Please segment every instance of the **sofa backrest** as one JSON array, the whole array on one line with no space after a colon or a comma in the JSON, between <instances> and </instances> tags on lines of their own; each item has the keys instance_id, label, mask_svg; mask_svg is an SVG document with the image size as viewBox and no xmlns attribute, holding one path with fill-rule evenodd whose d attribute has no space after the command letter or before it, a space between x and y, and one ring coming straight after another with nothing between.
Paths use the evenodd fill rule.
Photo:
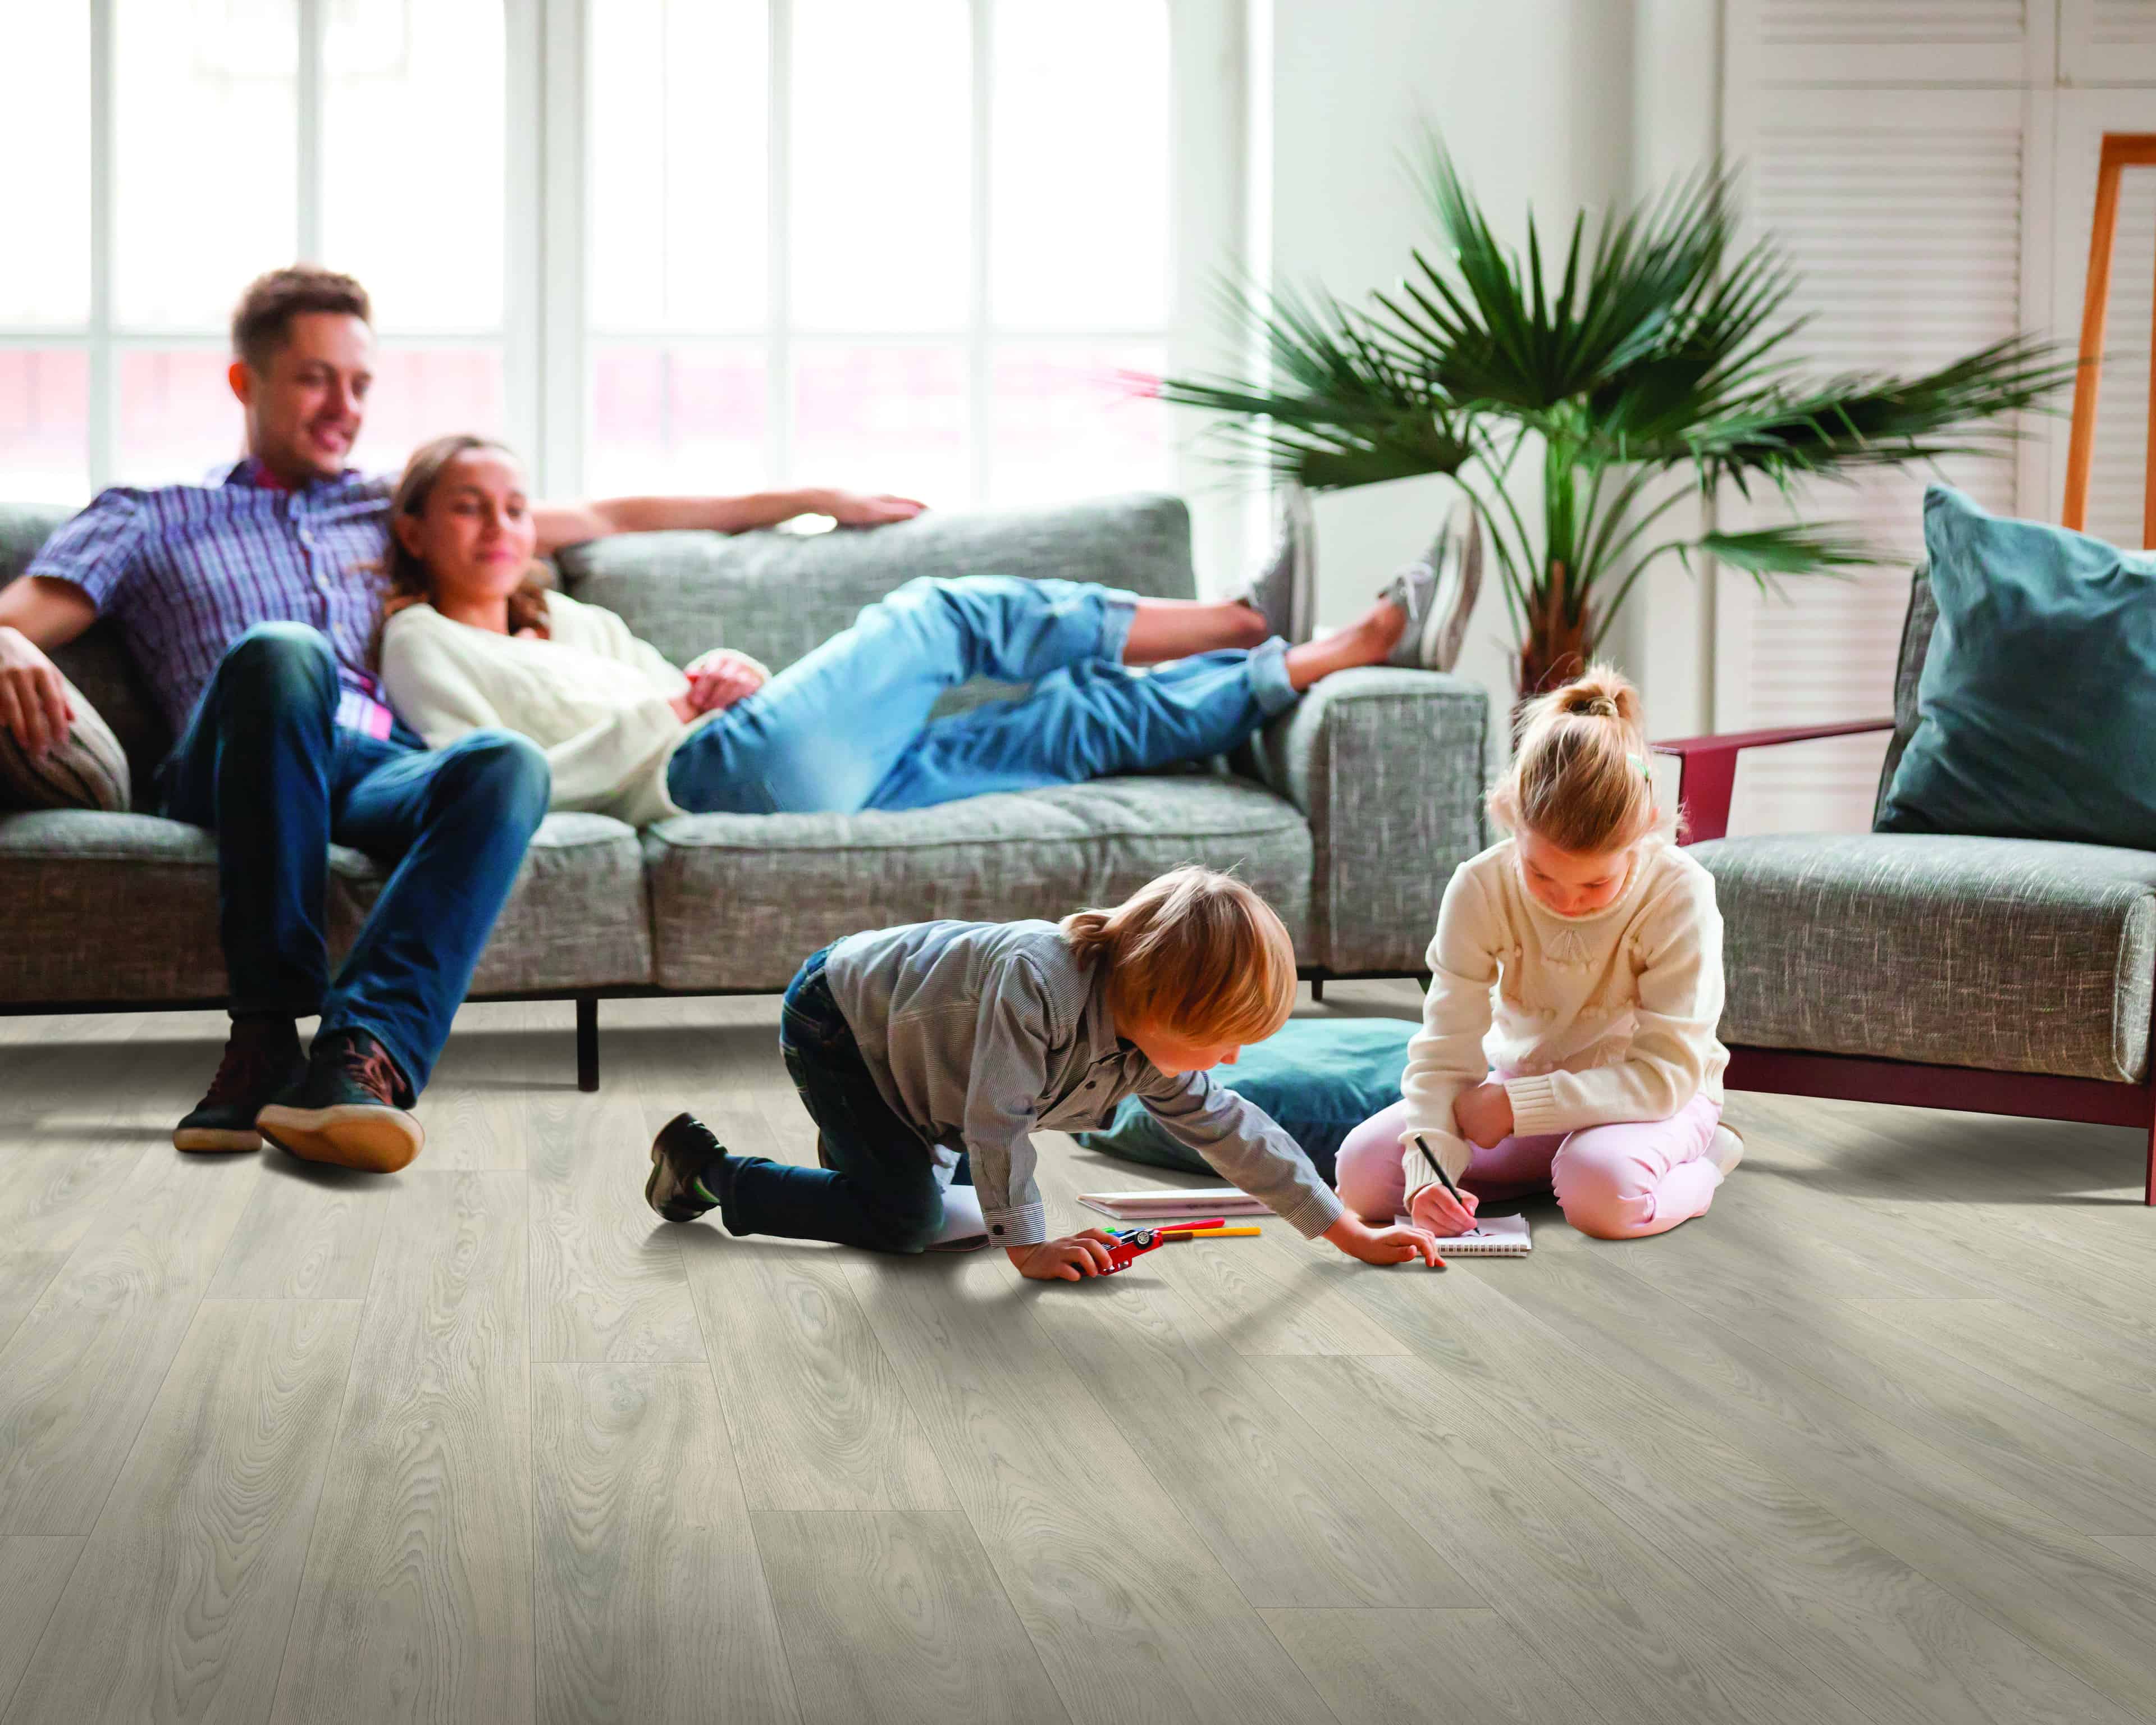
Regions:
<instances>
[{"instance_id":1,"label":"sofa backrest","mask_svg":"<svg viewBox=\"0 0 2156 1725\"><path fill-rule=\"evenodd\" d=\"M1916 729L1917 719L1917 690L1938 615L1927 564L1918 564L1912 573L1909 604L1905 614L1898 654L1894 691L1894 727L1883 762L1875 799L1875 824L1884 805L1897 767Z\"/></svg>"},{"instance_id":2,"label":"sofa backrest","mask_svg":"<svg viewBox=\"0 0 2156 1725\"><path fill-rule=\"evenodd\" d=\"M998 513L925 513L911 521L875 529L805 535L774 531L725 536L696 531L625 536L568 548L557 559L564 587L572 597L613 609L678 665L714 645L737 648L779 670L852 624L860 610L913 578L998 574L1105 583L1156 598L1194 598L1188 511L1179 498L1159 494L1131 494L1045 508Z\"/></svg>"},{"instance_id":3,"label":"sofa backrest","mask_svg":"<svg viewBox=\"0 0 2156 1725\"><path fill-rule=\"evenodd\" d=\"M103 717L127 755L137 806L147 806L151 777L172 742L170 731L134 665L119 630L112 623L100 620L74 641L53 653L53 660ZM0 503L0 588L17 578L50 534L78 511L66 506Z\"/></svg>"},{"instance_id":4,"label":"sofa backrest","mask_svg":"<svg viewBox=\"0 0 2156 1725\"><path fill-rule=\"evenodd\" d=\"M631 535L569 548L556 559L563 586L572 596L608 607L678 665L714 645L733 645L778 670L852 623L859 610L914 577L997 573L1101 583L1157 598L1194 598L1188 511L1179 497L1140 493L1009 513L927 513L912 521L870 531L806 535L770 531L729 536L699 532ZM52 656L107 722L126 752L137 787L146 788L172 740L115 625L101 621ZM0 587L18 576L45 539L75 511L67 506L0 503ZM998 691L981 684L952 705L965 705Z\"/></svg>"}]
</instances>

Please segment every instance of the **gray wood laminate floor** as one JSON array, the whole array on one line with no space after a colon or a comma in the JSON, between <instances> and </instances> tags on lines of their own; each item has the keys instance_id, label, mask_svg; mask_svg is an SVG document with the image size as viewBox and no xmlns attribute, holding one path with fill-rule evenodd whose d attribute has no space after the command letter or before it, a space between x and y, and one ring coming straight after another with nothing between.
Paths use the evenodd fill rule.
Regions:
<instances>
[{"instance_id":1,"label":"gray wood laminate floor","mask_svg":"<svg viewBox=\"0 0 2156 1725\"><path fill-rule=\"evenodd\" d=\"M1157 1255L1116 1280L1075 1287L1025 1283L998 1253L906 1261L656 1223L640 1202L650 1132L688 1106L740 1149L807 1162L814 1140L777 1058L772 999L609 1005L601 1094L575 1091L567 1005L468 1009L423 1108L431 1140L411 1171L372 1181L264 1157L182 1158L167 1136L215 1065L222 1023L203 1015L0 1020L0 1725L116 1721L1169 1722L1445 1721L2110 1725L2156 1719L2156 1216L2138 1204L2139 1140L2129 1131L1735 1096L1749 1153L1708 1216L1660 1240L1613 1245L1574 1236L1543 1205L1532 1260L1376 1271L1286 1231ZM1077 1225L1076 1189L1153 1181L1053 1138L1045 1165L1052 1213ZM1413 1011L1412 990L1341 985L1320 1012Z\"/></svg>"}]
</instances>

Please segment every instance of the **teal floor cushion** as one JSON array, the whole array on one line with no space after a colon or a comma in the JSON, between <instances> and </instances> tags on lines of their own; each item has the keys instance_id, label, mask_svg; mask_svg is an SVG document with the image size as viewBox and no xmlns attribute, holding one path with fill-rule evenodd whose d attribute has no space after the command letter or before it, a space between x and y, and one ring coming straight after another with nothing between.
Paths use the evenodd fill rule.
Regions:
<instances>
[{"instance_id":1,"label":"teal floor cushion","mask_svg":"<svg viewBox=\"0 0 2156 1725\"><path fill-rule=\"evenodd\" d=\"M1215 1069L1212 1076L1275 1119L1301 1147L1324 1179L1333 1181L1336 1154L1351 1130L1400 1097L1408 1044L1418 1026L1411 1022L1387 1018L1293 1019L1267 1041L1245 1047L1237 1064ZM1077 1142L1126 1160L1180 1171L1212 1173L1204 1160L1171 1136L1135 1097L1125 1100L1108 1130L1077 1135Z\"/></svg>"}]
</instances>

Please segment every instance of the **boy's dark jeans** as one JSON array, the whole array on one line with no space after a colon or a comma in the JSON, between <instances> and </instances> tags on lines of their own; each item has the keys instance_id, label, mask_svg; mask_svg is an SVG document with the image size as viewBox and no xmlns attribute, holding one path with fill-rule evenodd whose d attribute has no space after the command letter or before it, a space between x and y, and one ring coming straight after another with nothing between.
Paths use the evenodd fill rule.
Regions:
<instances>
[{"instance_id":1,"label":"boy's dark jeans","mask_svg":"<svg viewBox=\"0 0 2156 1725\"><path fill-rule=\"evenodd\" d=\"M728 1231L828 1240L875 1250L914 1254L925 1250L942 1224L944 1204L930 1147L886 1102L824 977L828 947L804 962L784 994L780 1030L782 1051L798 1092L820 1132L829 1169L802 1168L753 1158L737 1165L721 1213Z\"/></svg>"}]
</instances>

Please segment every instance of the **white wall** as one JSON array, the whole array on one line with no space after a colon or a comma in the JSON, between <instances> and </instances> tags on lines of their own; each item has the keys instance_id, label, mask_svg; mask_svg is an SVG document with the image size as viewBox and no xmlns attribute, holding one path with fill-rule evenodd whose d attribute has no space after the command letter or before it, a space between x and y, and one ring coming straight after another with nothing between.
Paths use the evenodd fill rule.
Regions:
<instances>
[{"instance_id":1,"label":"white wall","mask_svg":"<svg viewBox=\"0 0 2156 1725\"><path fill-rule=\"evenodd\" d=\"M1433 226L1399 160L1427 119L1439 126L1502 237L1517 241L1531 203L1547 236L1564 234L1578 208L1599 209L1694 164L1713 149L1718 0L1270 0L1270 126L1254 133L1255 189L1264 208L1253 234L1270 234L1263 259L1276 280L1321 283L1347 299L1397 280ZM1327 496L1317 503L1320 619L1336 623L1357 611L1393 568L1420 549L1442 516L1450 483L1409 480ZM1678 735L1705 720L1699 608L1681 571L1662 577L1615 644L1619 656L1645 682L1656 732ZM1512 700L1512 629L1491 577L1477 611L1460 669Z\"/></svg>"}]
</instances>

